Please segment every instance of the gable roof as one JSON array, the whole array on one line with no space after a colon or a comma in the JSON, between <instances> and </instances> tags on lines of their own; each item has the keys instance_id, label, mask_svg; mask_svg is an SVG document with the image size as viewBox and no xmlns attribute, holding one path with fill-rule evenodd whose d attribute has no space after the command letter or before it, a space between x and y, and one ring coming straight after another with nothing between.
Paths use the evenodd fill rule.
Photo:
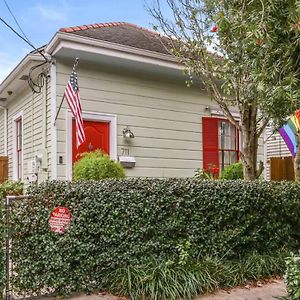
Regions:
<instances>
[{"instance_id":1,"label":"gable roof","mask_svg":"<svg viewBox=\"0 0 300 300\"><path fill-rule=\"evenodd\" d=\"M122 45L129 46L136 48L170 55L164 44L168 43L166 38L155 32L135 25L130 23L124 22L113 22L111 23L99 23L88 25L77 26L73 27L62 28L58 31L61 32L68 33L84 37L94 38L92 39L100 40Z\"/></svg>"}]
</instances>

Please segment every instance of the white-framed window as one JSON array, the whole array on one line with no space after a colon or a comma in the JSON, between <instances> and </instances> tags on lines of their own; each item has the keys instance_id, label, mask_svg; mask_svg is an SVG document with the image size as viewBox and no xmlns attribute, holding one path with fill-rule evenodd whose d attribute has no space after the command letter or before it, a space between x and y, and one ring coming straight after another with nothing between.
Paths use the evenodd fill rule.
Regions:
<instances>
[{"instance_id":1,"label":"white-framed window","mask_svg":"<svg viewBox=\"0 0 300 300\"><path fill-rule=\"evenodd\" d=\"M23 178L23 112L20 112L14 116L13 119L13 179L16 180L22 180Z\"/></svg>"}]
</instances>

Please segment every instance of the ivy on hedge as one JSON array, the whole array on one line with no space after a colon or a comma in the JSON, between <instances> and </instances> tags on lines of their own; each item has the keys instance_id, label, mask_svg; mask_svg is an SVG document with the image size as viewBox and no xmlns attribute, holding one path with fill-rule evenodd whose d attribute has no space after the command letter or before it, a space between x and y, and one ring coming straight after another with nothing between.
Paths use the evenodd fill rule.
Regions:
<instances>
[{"instance_id":1,"label":"ivy on hedge","mask_svg":"<svg viewBox=\"0 0 300 300\"><path fill-rule=\"evenodd\" d=\"M48 287L59 292L67 292L80 291L99 287L104 270L113 270L131 265L138 265L146 262L150 259L166 260L178 258L179 245L184 245L189 242L189 258L194 259L210 256L223 257L235 259L250 253L266 254L283 247L291 251L300 247L300 232L299 228L300 212L300 185L296 183L281 183L230 181L210 181L191 179L108 179L99 181L64 182L60 181L48 182L32 188L28 192L34 196L30 200L18 203L14 208L13 220L15 227L13 234L13 259L15 266L15 286L21 291L41 291ZM73 214L70 229L62 235L57 235L51 232L48 223L50 214L56 206L67 206Z\"/></svg>"}]
</instances>

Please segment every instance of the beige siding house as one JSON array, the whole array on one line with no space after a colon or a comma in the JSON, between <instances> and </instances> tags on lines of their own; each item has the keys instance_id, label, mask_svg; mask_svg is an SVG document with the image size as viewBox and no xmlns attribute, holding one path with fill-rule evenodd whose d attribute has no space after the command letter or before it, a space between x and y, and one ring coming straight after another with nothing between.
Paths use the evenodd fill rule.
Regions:
<instances>
[{"instance_id":1,"label":"beige siding house","mask_svg":"<svg viewBox=\"0 0 300 300\"><path fill-rule=\"evenodd\" d=\"M99 148L108 153L113 160L125 158L136 162L126 172L128 176L151 177L184 177L193 176L196 169L214 164L221 168L235 161L238 157L240 139L220 113L217 108L204 91L197 87L186 88L181 65L167 52L155 33L128 23L109 23L67 28L61 29L42 50L49 62L35 69L33 77L44 74L44 84L39 93L33 93L26 81L30 68L43 62L43 57L36 52L28 54L4 81L0 85L0 154L9 156L9 178L26 182L49 179L72 179L72 166L78 153ZM64 100L55 123L55 117L58 110L76 57L79 57L78 77L85 130L87 139L82 149L74 146L75 135L71 111ZM127 127L134 134L134 138L125 138L123 132ZM233 145L228 144L232 134L236 135ZM260 147L261 160L265 149Z\"/></svg>"}]
</instances>

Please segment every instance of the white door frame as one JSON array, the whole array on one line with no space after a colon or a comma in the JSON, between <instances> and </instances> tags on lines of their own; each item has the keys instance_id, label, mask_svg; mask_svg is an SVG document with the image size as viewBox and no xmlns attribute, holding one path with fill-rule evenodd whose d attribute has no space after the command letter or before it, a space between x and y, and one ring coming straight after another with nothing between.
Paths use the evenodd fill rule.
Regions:
<instances>
[{"instance_id":1,"label":"white door frame","mask_svg":"<svg viewBox=\"0 0 300 300\"><path fill-rule=\"evenodd\" d=\"M90 121L106 122L109 123L109 137L110 155L110 159L117 160L117 115L106 114L91 112L84 111L82 114L83 120ZM66 125L67 130L66 165L66 180L72 180L72 142L72 114L70 110L68 110L66 119L67 121L67 127Z\"/></svg>"}]
</instances>

